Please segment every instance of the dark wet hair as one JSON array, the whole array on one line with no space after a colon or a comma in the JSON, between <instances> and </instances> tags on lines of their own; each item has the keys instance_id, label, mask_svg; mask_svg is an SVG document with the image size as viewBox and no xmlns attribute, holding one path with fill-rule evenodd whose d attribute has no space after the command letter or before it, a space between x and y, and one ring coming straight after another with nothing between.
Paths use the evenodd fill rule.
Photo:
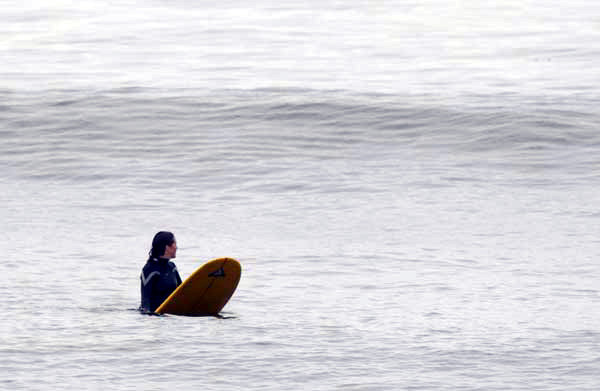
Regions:
<instances>
[{"instance_id":1,"label":"dark wet hair","mask_svg":"<svg viewBox=\"0 0 600 391\"><path fill-rule=\"evenodd\" d=\"M152 243L152 248L149 253L150 258L158 258L163 256L165 252L166 246L173 244L175 242L175 238L173 233L165 231L159 231L154 237Z\"/></svg>"}]
</instances>

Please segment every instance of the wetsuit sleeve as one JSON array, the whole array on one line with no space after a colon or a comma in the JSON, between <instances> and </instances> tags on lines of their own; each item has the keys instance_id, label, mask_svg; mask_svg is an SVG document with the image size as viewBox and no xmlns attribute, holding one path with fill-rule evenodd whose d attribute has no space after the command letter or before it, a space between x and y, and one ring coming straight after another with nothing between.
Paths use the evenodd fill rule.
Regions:
<instances>
[{"instance_id":1,"label":"wetsuit sleeve","mask_svg":"<svg viewBox=\"0 0 600 391\"><path fill-rule=\"evenodd\" d=\"M153 291L158 279L152 277L155 277L156 272L152 272L147 276L145 276L143 270L140 277L141 281L141 304L140 309L145 312L153 312L155 309L152 304Z\"/></svg>"},{"instance_id":2,"label":"wetsuit sleeve","mask_svg":"<svg viewBox=\"0 0 600 391\"><path fill-rule=\"evenodd\" d=\"M179 274L177 269L175 267L175 275L177 283L177 286L181 285L182 281L182 280Z\"/></svg>"}]
</instances>

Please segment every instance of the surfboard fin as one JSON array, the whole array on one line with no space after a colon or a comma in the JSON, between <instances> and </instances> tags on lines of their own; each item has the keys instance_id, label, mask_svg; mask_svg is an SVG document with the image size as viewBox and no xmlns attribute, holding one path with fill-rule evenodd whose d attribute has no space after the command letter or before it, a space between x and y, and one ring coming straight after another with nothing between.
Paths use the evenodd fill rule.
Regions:
<instances>
[{"instance_id":1,"label":"surfboard fin","mask_svg":"<svg viewBox=\"0 0 600 391\"><path fill-rule=\"evenodd\" d=\"M225 273L223 267L220 267L219 269L207 275L210 277L225 277Z\"/></svg>"}]
</instances>

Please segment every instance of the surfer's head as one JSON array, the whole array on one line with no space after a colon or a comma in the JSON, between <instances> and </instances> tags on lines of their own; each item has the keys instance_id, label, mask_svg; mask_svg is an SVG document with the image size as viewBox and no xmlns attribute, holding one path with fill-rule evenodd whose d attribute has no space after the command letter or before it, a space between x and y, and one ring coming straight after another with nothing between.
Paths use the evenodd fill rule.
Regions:
<instances>
[{"instance_id":1,"label":"surfer's head","mask_svg":"<svg viewBox=\"0 0 600 391\"><path fill-rule=\"evenodd\" d=\"M176 252L176 241L173 233L165 231L159 231L154 237L152 243L152 248L149 255L153 258L161 258L159 257L170 259L175 258Z\"/></svg>"}]
</instances>

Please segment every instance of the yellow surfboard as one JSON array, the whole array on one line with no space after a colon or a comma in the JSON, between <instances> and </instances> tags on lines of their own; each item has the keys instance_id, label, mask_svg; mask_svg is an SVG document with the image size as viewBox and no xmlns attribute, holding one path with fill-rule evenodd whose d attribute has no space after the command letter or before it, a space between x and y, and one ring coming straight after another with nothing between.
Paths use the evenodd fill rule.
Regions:
<instances>
[{"instance_id":1,"label":"yellow surfboard","mask_svg":"<svg viewBox=\"0 0 600 391\"><path fill-rule=\"evenodd\" d=\"M230 299L234 292L239 282L241 274L241 264L233 258L219 258L208 262L197 269L154 311L159 314L168 314L193 316L210 315L217 315Z\"/></svg>"}]
</instances>

